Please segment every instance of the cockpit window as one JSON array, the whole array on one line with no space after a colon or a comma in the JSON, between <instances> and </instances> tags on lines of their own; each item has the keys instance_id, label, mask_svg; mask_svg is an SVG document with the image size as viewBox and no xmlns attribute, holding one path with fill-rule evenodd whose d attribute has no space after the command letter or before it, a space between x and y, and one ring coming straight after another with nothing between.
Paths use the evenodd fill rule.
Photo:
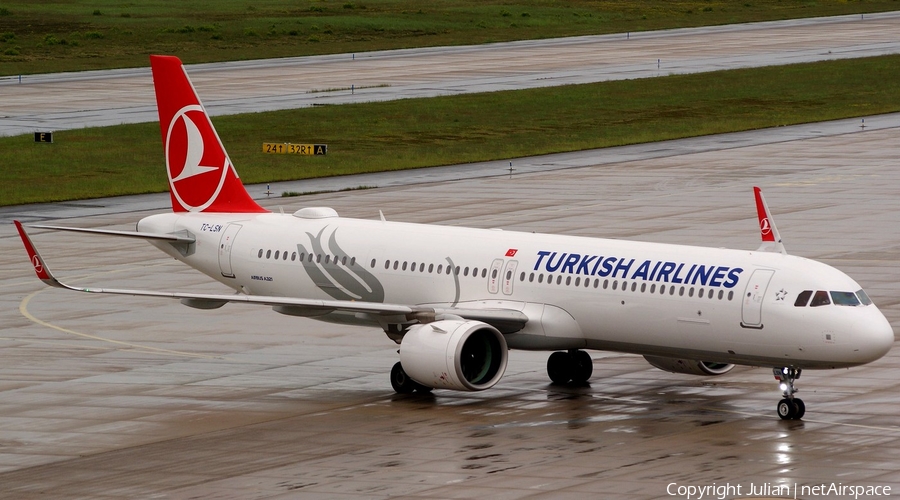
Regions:
<instances>
[{"instance_id":1,"label":"cockpit window","mask_svg":"<svg viewBox=\"0 0 900 500\"><path fill-rule=\"evenodd\" d=\"M871 305L872 303L871 299L868 296L862 289L861 289L856 292L857 297L858 297L860 302L865 306Z\"/></svg>"},{"instance_id":2,"label":"cockpit window","mask_svg":"<svg viewBox=\"0 0 900 500\"><path fill-rule=\"evenodd\" d=\"M816 291L810 304L810 307L815 307L827 305L831 304L828 294L828 292L819 290L821 291Z\"/></svg>"},{"instance_id":3,"label":"cockpit window","mask_svg":"<svg viewBox=\"0 0 900 500\"><path fill-rule=\"evenodd\" d=\"M834 304L842 306L859 306L860 302L854 292L831 291L830 293Z\"/></svg>"},{"instance_id":4,"label":"cockpit window","mask_svg":"<svg viewBox=\"0 0 900 500\"><path fill-rule=\"evenodd\" d=\"M794 305L797 307L805 307L809 302L809 300L813 292L810 290L805 290L799 294L796 300Z\"/></svg>"}]
</instances>

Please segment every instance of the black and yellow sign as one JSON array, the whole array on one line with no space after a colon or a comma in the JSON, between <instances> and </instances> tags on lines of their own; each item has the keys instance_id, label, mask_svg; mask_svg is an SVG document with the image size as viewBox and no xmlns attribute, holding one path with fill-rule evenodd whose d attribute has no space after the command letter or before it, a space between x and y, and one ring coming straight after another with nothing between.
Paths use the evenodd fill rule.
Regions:
<instances>
[{"instance_id":1,"label":"black and yellow sign","mask_svg":"<svg viewBox=\"0 0 900 500\"><path fill-rule=\"evenodd\" d=\"M323 144L303 144L281 143L262 143L262 149L263 153L276 154L318 155L326 155L327 151L327 145Z\"/></svg>"},{"instance_id":2,"label":"black and yellow sign","mask_svg":"<svg viewBox=\"0 0 900 500\"><path fill-rule=\"evenodd\" d=\"M52 132L34 132L34 143L53 143L52 136Z\"/></svg>"}]
</instances>

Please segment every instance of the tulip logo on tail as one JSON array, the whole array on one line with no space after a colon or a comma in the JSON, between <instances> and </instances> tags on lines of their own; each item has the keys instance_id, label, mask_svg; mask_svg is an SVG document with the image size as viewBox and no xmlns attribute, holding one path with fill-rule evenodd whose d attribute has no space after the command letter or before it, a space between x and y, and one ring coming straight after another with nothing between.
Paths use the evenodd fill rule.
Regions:
<instances>
[{"instance_id":1,"label":"tulip logo on tail","mask_svg":"<svg viewBox=\"0 0 900 500\"><path fill-rule=\"evenodd\" d=\"M332 232L328 241L328 252L322 247L322 237L326 227L319 231L317 235L306 233L310 240L312 247L311 251L301 244L296 245L301 255L306 257L301 261L304 269L317 287L335 299L383 303L385 296L384 288L377 278L367 271L358 263L352 264L347 259L346 254L339 246L336 241L336 231Z\"/></svg>"},{"instance_id":2,"label":"tulip logo on tail","mask_svg":"<svg viewBox=\"0 0 900 500\"><path fill-rule=\"evenodd\" d=\"M766 236L770 234L771 232L771 227L769 223L768 218L764 218L760 220L760 228L762 236Z\"/></svg>"},{"instance_id":3,"label":"tulip logo on tail","mask_svg":"<svg viewBox=\"0 0 900 500\"><path fill-rule=\"evenodd\" d=\"M225 183L227 173L231 167L228 159L211 124L200 105L186 105L175 114L169 124L165 142L167 171L172 194L186 211L203 211L215 201Z\"/></svg>"}]
</instances>

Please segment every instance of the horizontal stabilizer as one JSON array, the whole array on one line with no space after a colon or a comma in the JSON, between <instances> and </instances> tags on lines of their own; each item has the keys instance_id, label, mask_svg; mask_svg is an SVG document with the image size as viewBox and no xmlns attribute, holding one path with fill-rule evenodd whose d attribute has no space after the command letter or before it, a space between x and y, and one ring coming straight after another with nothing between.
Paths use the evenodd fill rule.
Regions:
<instances>
[{"instance_id":1,"label":"horizontal stabilizer","mask_svg":"<svg viewBox=\"0 0 900 500\"><path fill-rule=\"evenodd\" d=\"M148 240L156 240L167 241L173 243L195 243L195 237L188 235L183 235L155 233L132 231L123 231L79 228L45 225L30 225L29 227L54 230L86 233L137 238Z\"/></svg>"}]
</instances>

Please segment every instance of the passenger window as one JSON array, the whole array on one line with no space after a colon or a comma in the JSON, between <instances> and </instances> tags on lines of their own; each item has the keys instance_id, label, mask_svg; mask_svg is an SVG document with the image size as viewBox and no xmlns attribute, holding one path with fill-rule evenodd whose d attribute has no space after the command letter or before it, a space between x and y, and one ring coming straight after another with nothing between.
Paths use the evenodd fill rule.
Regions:
<instances>
[{"instance_id":1,"label":"passenger window","mask_svg":"<svg viewBox=\"0 0 900 500\"><path fill-rule=\"evenodd\" d=\"M263 249L260 249L258 254L258 258L262 258L263 253Z\"/></svg>"},{"instance_id":2,"label":"passenger window","mask_svg":"<svg viewBox=\"0 0 900 500\"><path fill-rule=\"evenodd\" d=\"M571 276L568 276L566 279L566 284L567 286L571 285Z\"/></svg>"},{"instance_id":3,"label":"passenger window","mask_svg":"<svg viewBox=\"0 0 900 500\"><path fill-rule=\"evenodd\" d=\"M468 266L464 268L464 272L463 274L464 276L468 276L469 271L469 267Z\"/></svg>"},{"instance_id":4,"label":"passenger window","mask_svg":"<svg viewBox=\"0 0 900 500\"><path fill-rule=\"evenodd\" d=\"M477 278L478 274L478 269L477 267L473 267L472 272L472 276Z\"/></svg>"},{"instance_id":5,"label":"passenger window","mask_svg":"<svg viewBox=\"0 0 900 500\"><path fill-rule=\"evenodd\" d=\"M650 291L650 293L655 293L656 289L656 285L655 284L651 284Z\"/></svg>"},{"instance_id":6,"label":"passenger window","mask_svg":"<svg viewBox=\"0 0 900 500\"><path fill-rule=\"evenodd\" d=\"M647 288L646 283L642 283L641 286L641 293L645 293Z\"/></svg>"},{"instance_id":7,"label":"passenger window","mask_svg":"<svg viewBox=\"0 0 900 500\"><path fill-rule=\"evenodd\" d=\"M810 307L815 307L827 305L831 303L827 291L816 291L811 303L810 302Z\"/></svg>"},{"instance_id":8,"label":"passenger window","mask_svg":"<svg viewBox=\"0 0 900 500\"><path fill-rule=\"evenodd\" d=\"M275 251L274 258L276 260L278 260L280 255L280 251Z\"/></svg>"},{"instance_id":9,"label":"passenger window","mask_svg":"<svg viewBox=\"0 0 900 500\"><path fill-rule=\"evenodd\" d=\"M442 264L437 267L437 274L441 274L443 269L443 265Z\"/></svg>"},{"instance_id":10,"label":"passenger window","mask_svg":"<svg viewBox=\"0 0 900 500\"><path fill-rule=\"evenodd\" d=\"M266 254L266 258L268 259L271 258L271 254L272 252L271 250L267 250Z\"/></svg>"},{"instance_id":11,"label":"passenger window","mask_svg":"<svg viewBox=\"0 0 900 500\"><path fill-rule=\"evenodd\" d=\"M372 259L370 266L372 268L374 268L376 264L376 259ZM386 264L386 269L387 267L387 262ZM302 256L301 259L302 261Z\"/></svg>"},{"instance_id":12,"label":"passenger window","mask_svg":"<svg viewBox=\"0 0 900 500\"><path fill-rule=\"evenodd\" d=\"M296 260L297 254L296 252L292 252L291 255L291 260L292 262Z\"/></svg>"},{"instance_id":13,"label":"passenger window","mask_svg":"<svg viewBox=\"0 0 900 500\"><path fill-rule=\"evenodd\" d=\"M733 300L734 293L733 291L729 291L728 293L728 297L726 298L730 301Z\"/></svg>"},{"instance_id":14,"label":"passenger window","mask_svg":"<svg viewBox=\"0 0 900 500\"><path fill-rule=\"evenodd\" d=\"M724 292L723 290L719 290L718 297L719 300L722 300L723 298Z\"/></svg>"},{"instance_id":15,"label":"passenger window","mask_svg":"<svg viewBox=\"0 0 900 500\"><path fill-rule=\"evenodd\" d=\"M558 285L560 285L562 281L562 277L560 274L557 278L556 283Z\"/></svg>"},{"instance_id":16,"label":"passenger window","mask_svg":"<svg viewBox=\"0 0 900 500\"><path fill-rule=\"evenodd\" d=\"M520 277L520 282L524 282L525 278L525 272L521 272Z\"/></svg>"},{"instance_id":17,"label":"passenger window","mask_svg":"<svg viewBox=\"0 0 900 500\"><path fill-rule=\"evenodd\" d=\"M688 291L688 296L693 298L694 290L692 286Z\"/></svg>"},{"instance_id":18,"label":"passenger window","mask_svg":"<svg viewBox=\"0 0 900 500\"><path fill-rule=\"evenodd\" d=\"M486 277L487 273L487 269L485 268L484 267L481 271L481 277L484 278Z\"/></svg>"},{"instance_id":19,"label":"passenger window","mask_svg":"<svg viewBox=\"0 0 900 500\"><path fill-rule=\"evenodd\" d=\"M286 250L283 254L282 259L286 261L288 256L288 252Z\"/></svg>"},{"instance_id":20,"label":"passenger window","mask_svg":"<svg viewBox=\"0 0 900 500\"><path fill-rule=\"evenodd\" d=\"M384 267L386 270L389 269L390 265L390 261L388 260L385 261L385 265Z\"/></svg>"},{"instance_id":21,"label":"passenger window","mask_svg":"<svg viewBox=\"0 0 900 500\"><path fill-rule=\"evenodd\" d=\"M305 257L305 253L303 253L301 252L299 256L299 261L303 261Z\"/></svg>"},{"instance_id":22,"label":"passenger window","mask_svg":"<svg viewBox=\"0 0 900 500\"><path fill-rule=\"evenodd\" d=\"M393 266L393 270L398 270L399 266L399 261L394 261Z\"/></svg>"},{"instance_id":23,"label":"passenger window","mask_svg":"<svg viewBox=\"0 0 900 500\"><path fill-rule=\"evenodd\" d=\"M428 268L428 272L429 274L433 273L434 267L434 265L433 264L429 264Z\"/></svg>"},{"instance_id":24,"label":"passenger window","mask_svg":"<svg viewBox=\"0 0 900 500\"><path fill-rule=\"evenodd\" d=\"M599 279L595 279L594 281L594 285L593 285L595 289L597 289L599 285Z\"/></svg>"},{"instance_id":25,"label":"passenger window","mask_svg":"<svg viewBox=\"0 0 900 500\"><path fill-rule=\"evenodd\" d=\"M797 307L805 307L809 302L810 297L811 297L813 292L810 290L805 290L800 293L795 301L794 306Z\"/></svg>"},{"instance_id":26,"label":"passenger window","mask_svg":"<svg viewBox=\"0 0 900 500\"><path fill-rule=\"evenodd\" d=\"M632 292L635 292L637 287L637 283L636 282L632 282L631 289Z\"/></svg>"},{"instance_id":27,"label":"passenger window","mask_svg":"<svg viewBox=\"0 0 900 500\"><path fill-rule=\"evenodd\" d=\"M846 306L859 306L860 303L855 293L851 292L846 292L832 291L830 292L832 300L835 305Z\"/></svg>"},{"instance_id":28,"label":"passenger window","mask_svg":"<svg viewBox=\"0 0 900 500\"><path fill-rule=\"evenodd\" d=\"M535 277L534 273L530 273L529 278L529 282L533 282Z\"/></svg>"},{"instance_id":29,"label":"passenger window","mask_svg":"<svg viewBox=\"0 0 900 500\"><path fill-rule=\"evenodd\" d=\"M612 290L616 290L618 285L617 280L613 280L612 285Z\"/></svg>"},{"instance_id":30,"label":"passenger window","mask_svg":"<svg viewBox=\"0 0 900 500\"><path fill-rule=\"evenodd\" d=\"M498 270L497 269L493 269L495 270L492 270L492 275L491 273L492 279L496 279L498 274Z\"/></svg>"},{"instance_id":31,"label":"passenger window","mask_svg":"<svg viewBox=\"0 0 900 500\"><path fill-rule=\"evenodd\" d=\"M538 276L538 283L542 283L543 281L543 275L541 272Z\"/></svg>"},{"instance_id":32,"label":"passenger window","mask_svg":"<svg viewBox=\"0 0 900 500\"><path fill-rule=\"evenodd\" d=\"M580 284L581 279L580 277L576 277L575 284L576 287L581 285Z\"/></svg>"},{"instance_id":33,"label":"passenger window","mask_svg":"<svg viewBox=\"0 0 900 500\"><path fill-rule=\"evenodd\" d=\"M356 260L355 256L350 259L350 266L355 266ZM374 263L373 266L374 268Z\"/></svg>"}]
</instances>

